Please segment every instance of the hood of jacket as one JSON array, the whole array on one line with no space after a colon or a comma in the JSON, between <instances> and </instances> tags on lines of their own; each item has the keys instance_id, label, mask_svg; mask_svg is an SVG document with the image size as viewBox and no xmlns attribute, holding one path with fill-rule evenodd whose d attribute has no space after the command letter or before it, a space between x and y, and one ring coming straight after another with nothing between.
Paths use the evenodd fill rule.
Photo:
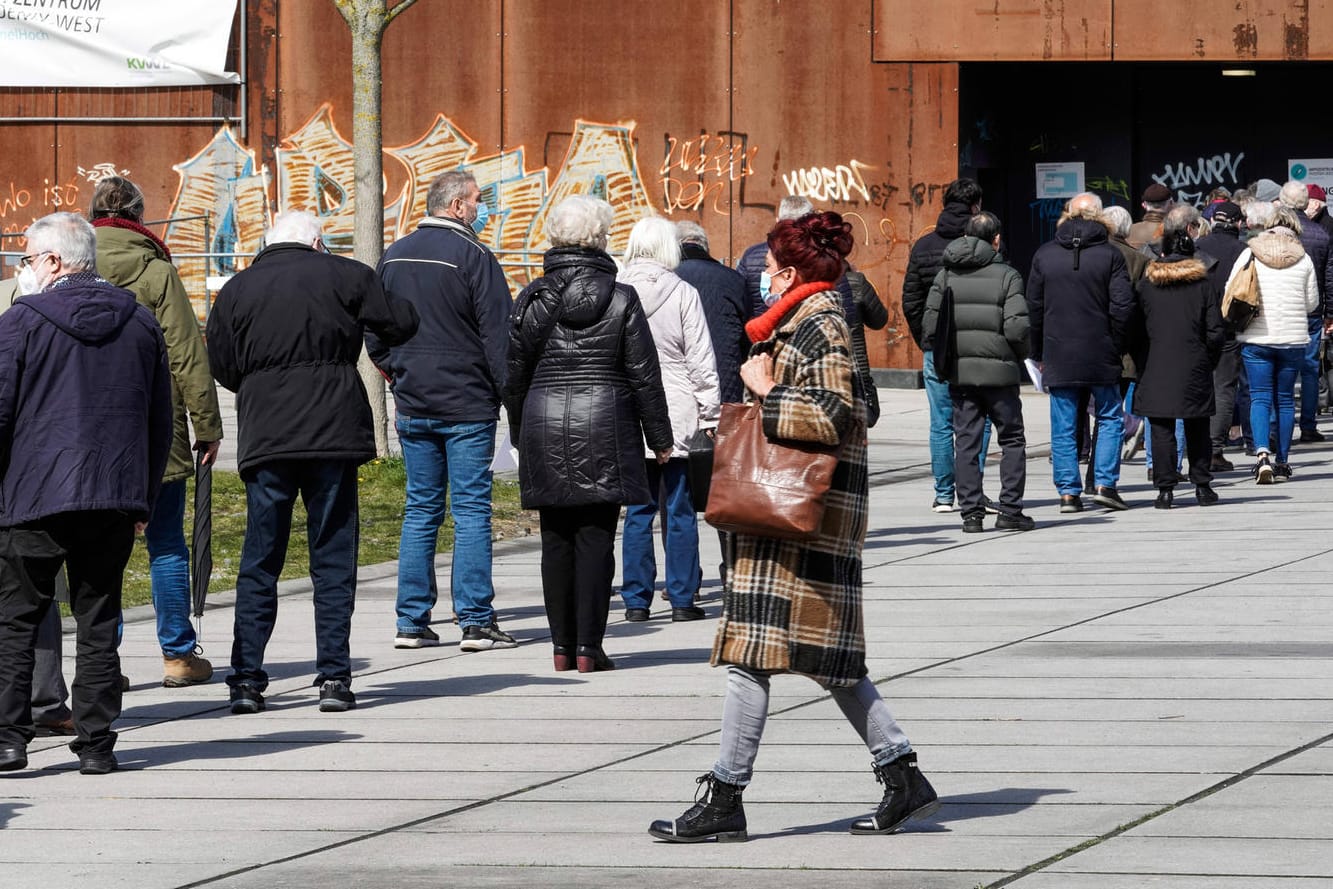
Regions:
<instances>
[{"instance_id":1,"label":"hood of jacket","mask_svg":"<svg viewBox=\"0 0 1333 889\"><path fill-rule=\"evenodd\" d=\"M168 261L160 247L145 235L129 229L110 227L98 227L96 231L97 243L97 272L104 278L122 286L128 286L139 279L154 260Z\"/></svg>"},{"instance_id":2,"label":"hood of jacket","mask_svg":"<svg viewBox=\"0 0 1333 889\"><path fill-rule=\"evenodd\" d=\"M669 301L683 283L675 273L656 262L645 258L636 258L617 274L618 280L635 288L646 315L650 318Z\"/></svg>"},{"instance_id":3,"label":"hood of jacket","mask_svg":"<svg viewBox=\"0 0 1333 889\"><path fill-rule=\"evenodd\" d=\"M1206 279L1208 271L1208 263L1194 256L1183 256L1179 254L1172 254L1149 263L1144 276L1153 284L1162 287L1193 282Z\"/></svg>"},{"instance_id":4,"label":"hood of jacket","mask_svg":"<svg viewBox=\"0 0 1333 889\"><path fill-rule=\"evenodd\" d=\"M562 295L559 322L572 329L585 329L603 317L615 291L617 267L611 257L602 250L578 247L556 247L549 250L544 256L544 272L550 286Z\"/></svg>"},{"instance_id":5,"label":"hood of jacket","mask_svg":"<svg viewBox=\"0 0 1333 889\"><path fill-rule=\"evenodd\" d=\"M963 235L965 226L973 214L970 205L959 202L950 202L945 204L937 219L935 233L949 240L953 240Z\"/></svg>"},{"instance_id":6,"label":"hood of jacket","mask_svg":"<svg viewBox=\"0 0 1333 889\"><path fill-rule=\"evenodd\" d=\"M133 316L137 308L137 302L132 294L90 273L77 273L66 276L39 294L23 297L17 304L28 306L64 332L86 344L96 344L106 341L123 329Z\"/></svg>"},{"instance_id":7,"label":"hood of jacket","mask_svg":"<svg viewBox=\"0 0 1333 889\"><path fill-rule=\"evenodd\" d=\"M973 236L963 236L953 241L947 246L943 255L943 262L946 267L957 270L978 268L988 265L996 260L997 254L991 244Z\"/></svg>"},{"instance_id":8,"label":"hood of jacket","mask_svg":"<svg viewBox=\"0 0 1333 889\"><path fill-rule=\"evenodd\" d=\"M1305 255L1305 250L1298 237L1284 229L1280 230L1271 229L1262 232L1250 239L1247 245L1259 261L1270 268L1283 269L1293 266Z\"/></svg>"}]
</instances>

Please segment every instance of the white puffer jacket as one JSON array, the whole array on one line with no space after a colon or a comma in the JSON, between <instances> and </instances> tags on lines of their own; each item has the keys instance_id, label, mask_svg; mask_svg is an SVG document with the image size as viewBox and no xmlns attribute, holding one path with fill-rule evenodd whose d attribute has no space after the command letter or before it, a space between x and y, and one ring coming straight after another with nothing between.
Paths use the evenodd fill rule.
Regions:
<instances>
[{"instance_id":1,"label":"white puffer jacket","mask_svg":"<svg viewBox=\"0 0 1333 889\"><path fill-rule=\"evenodd\" d=\"M1238 342L1281 347L1305 346L1309 341L1307 316L1318 308L1320 301L1315 267L1295 233L1283 227L1274 227L1253 237L1236 261L1228 278L1228 286L1252 255L1256 258L1261 307L1258 314L1246 329L1237 334Z\"/></svg>"},{"instance_id":2,"label":"white puffer jacket","mask_svg":"<svg viewBox=\"0 0 1333 889\"><path fill-rule=\"evenodd\" d=\"M634 260L618 273L617 280L634 287L644 308L657 349L674 440L673 457L688 457L688 441L699 428L715 427L720 411L720 395L713 348L702 304L697 290L660 264L644 258ZM645 457L653 457L652 451L645 449Z\"/></svg>"}]
</instances>

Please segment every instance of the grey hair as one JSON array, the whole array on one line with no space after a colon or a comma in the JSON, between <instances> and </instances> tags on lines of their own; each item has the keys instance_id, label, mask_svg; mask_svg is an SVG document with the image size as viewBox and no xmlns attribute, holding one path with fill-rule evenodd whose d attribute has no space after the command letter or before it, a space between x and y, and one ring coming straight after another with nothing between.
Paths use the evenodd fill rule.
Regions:
<instances>
[{"instance_id":1,"label":"grey hair","mask_svg":"<svg viewBox=\"0 0 1333 889\"><path fill-rule=\"evenodd\" d=\"M1187 230L1190 226L1197 226L1202 217L1197 208L1191 204L1179 204L1171 209L1164 218L1163 225L1163 238L1168 235Z\"/></svg>"},{"instance_id":2,"label":"grey hair","mask_svg":"<svg viewBox=\"0 0 1333 889\"><path fill-rule=\"evenodd\" d=\"M1071 218L1083 218L1097 220L1102 215L1103 205L1099 196L1091 192L1084 192L1074 196L1070 201L1069 208L1069 214ZM1075 210L1076 203L1081 205Z\"/></svg>"},{"instance_id":3,"label":"grey hair","mask_svg":"<svg viewBox=\"0 0 1333 889\"><path fill-rule=\"evenodd\" d=\"M1116 236L1123 238L1127 236L1133 224L1132 217L1128 209L1117 205L1104 208L1102 215L1103 220L1109 224Z\"/></svg>"},{"instance_id":4,"label":"grey hair","mask_svg":"<svg viewBox=\"0 0 1333 889\"><path fill-rule=\"evenodd\" d=\"M1282 205L1274 206L1273 221L1270 227L1277 226L1286 227L1297 235L1301 234L1303 230L1302 214L1295 209Z\"/></svg>"},{"instance_id":5,"label":"grey hair","mask_svg":"<svg viewBox=\"0 0 1333 889\"><path fill-rule=\"evenodd\" d=\"M473 172L462 170L453 170L442 173L433 180L429 188L427 198L427 214L433 217L443 215L454 200L465 199L469 194L472 186L477 185Z\"/></svg>"},{"instance_id":6,"label":"grey hair","mask_svg":"<svg viewBox=\"0 0 1333 889\"><path fill-rule=\"evenodd\" d=\"M43 217L37 220L26 230L27 248L30 253L50 252L58 255L64 267L73 271L96 271L96 235L93 226L81 216L66 212L58 212Z\"/></svg>"},{"instance_id":7,"label":"grey hair","mask_svg":"<svg viewBox=\"0 0 1333 889\"><path fill-rule=\"evenodd\" d=\"M676 223L677 240L682 244L691 244L702 247L705 251L709 251L709 242L706 232L700 224L691 220L683 220Z\"/></svg>"},{"instance_id":8,"label":"grey hair","mask_svg":"<svg viewBox=\"0 0 1333 889\"><path fill-rule=\"evenodd\" d=\"M636 259L643 258L650 260L670 270L679 266L681 258L680 245L676 235L676 226L661 216L646 216L638 221L631 230L624 258L626 264Z\"/></svg>"},{"instance_id":9,"label":"grey hair","mask_svg":"<svg viewBox=\"0 0 1333 889\"><path fill-rule=\"evenodd\" d=\"M545 222L545 233L554 247L573 246L605 250L611 225L614 219L614 209L605 201L588 195L578 194L559 202Z\"/></svg>"},{"instance_id":10,"label":"grey hair","mask_svg":"<svg viewBox=\"0 0 1333 889\"><path fill-rule=\"evenodd\" d=\"M308 211L286 211L277 214L265 235L265 245L270 246L280 243L297 243L309 245L322 236L322 224L316 215Z\"/></svg>"},{"instance_id":11,"label":"grey hair","mask_svg":"<svg viewBox=\"0 0 1333 889\"><path fill-rule=\"evenodd\" d=\"M1302 212L1306 209L1309 203L1308 186L1296 180L1290 180L1282 186L1279 196L1279 200L1282 206Z\"/></svg>"},{"instance_id":12,"label":"grey hair","mask_svg":"<svg viewBox=\"0 0 1333 889\"><path fill-rule=\"evenodd\" d=\"M782 198L779 205L777 216L778 221L798 219L813 212L815 208L813 204L807 197L800 195L789 195Z\"/></svg>"},{"instance_id":13,"label":"grey hair","mask_svg":"<svg viewBox=\"0 0 1333 889\"><path fill-rule=\"evenodd\" d=\"M1275 208L1270 202L1251 200L1245 207L1246 225L1252 230L1261 230L1269 228L1274 224Z\"/></svg>"}]
</instances>

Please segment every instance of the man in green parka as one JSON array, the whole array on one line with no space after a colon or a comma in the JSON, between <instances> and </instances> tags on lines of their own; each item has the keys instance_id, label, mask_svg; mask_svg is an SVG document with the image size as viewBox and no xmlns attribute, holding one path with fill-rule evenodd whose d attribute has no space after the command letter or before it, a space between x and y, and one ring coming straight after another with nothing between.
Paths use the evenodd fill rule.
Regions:
<instances>
[{"instance_id":1,"label":"man in green parka","mask_svg":"<svg viewBox=\"0 0 1333 889\"><path fill-rule=\"evenodd\" d=\"M210 680L213 671L210 662L198 655L197 638L190 620L190 556L184 533L185 486L194 469L193 450L201 451L204 463L215 461L223 431L216 389L210 370L198 320L165 244L143 224L144 198L140 189L130 180L114 176L99 180L92 197L90 217L96 230L98 273L105 279L134 293L139 303L152 310L164 333L171 371L174 414L174 439L160 494L144 533L149 555L152 597L157 617L157 630L164 661L164 687L181 687ZM192 449L187 417L196 437Z\"/></svg>"}]
</instances>

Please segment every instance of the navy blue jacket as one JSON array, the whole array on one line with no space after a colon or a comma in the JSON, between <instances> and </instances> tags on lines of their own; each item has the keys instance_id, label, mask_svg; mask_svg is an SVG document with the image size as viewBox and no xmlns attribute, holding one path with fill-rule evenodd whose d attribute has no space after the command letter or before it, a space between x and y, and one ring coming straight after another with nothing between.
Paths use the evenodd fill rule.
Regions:
<instances>
[{"instance_id":1,"label":"navy blue jacket","mask_svg":"<svg viewBox=\"0 0 1333 889\"><path fill-rule=\"evenodd\" d=\"M760 294L760 277L765 267L768 248L766 240L746 249L737 265L736 269L745 281L748 302L751 318L761 316L768 308ZM837 289L842 301L845 318L850 327L860 324L859 311L850 283L844 274L837 283Z\"/></svg>"},{"instance_id":2,"label":"navy blue jacket","mask_svg":"<svg viewBox=\"0 0 1333 889\"><path fill-rule=\"evenodd\" d=\"M157 497L172 442L171 380L163 335L151 311L138 305L133 294L87 272L64 277L44 292L20 298L0 319L0 526L8 527L62 513L98 510L119 510L145 521Z\"/></svg>"},{"instance_id":3,"label":"navy blue jacket","mask_svg":"<svg viewBox=\"0 0 1333 889\"><path fill-rule=\"evenodd\" d=\"M391 378L395 401L400 415L452 423L496 422L505 378L512 304L507 281L493 253L478 241L470 228L450 218L429 217L411 234L394 243L385 253L378 270L388 295L413 304L421 321L416 337L394 348L369 334L365 341L372 361Z\"/></svg>"},{"instance_id":4,"label":"navy blue jacket","mask_svg":"<svg viewBox=\"0 0 1333 889\"><path fill-rule=\"evenodd\" d=\"M743 399L744 388L739 375L739 366L748 354L750 343L743 326L750 316L744 279L739 273L726 267L710 256L706 250L694 244L681 244L683 260L675 270L676 274L699 292L712 342L722 402L740 403Z\"/></svg>"},{"instance_id":5,"label":"navy blue jacket","mask_svg":"<svg viewBox=\"0 0 1333 889\"><path fill-rule=\"evenodd\" d=\"M1034 255L1027 283L1031 346L1029 358L1045 365L1044 377L1047 387L1118 385L1122 368L1122 357L1134 308L1134 295L1124 257L1109 241L1107 228L1101 222L1075 217L1058 226L1054 240L1042 245Z\"/></svg>"},{"instance_id":6,"label":"navy blue jacket","mask_svg":"<svg viewBox=\"0 0 1333 889\"><path fill-rule=\"evenodd\" d=\"M300 243L273 244L260 252L248 268L232 277L219 293L207 321L207 348L211 370L218 383L237 394L239 468L244 479L253 468L274 460L336 460L366 462L376 454L369 400L357 369L365 329L373 330L384 342L396 344L410 338L418 325L413 307L386 296L373 269L352 259L324 254Z\"/></svg>"}]
</instances>

